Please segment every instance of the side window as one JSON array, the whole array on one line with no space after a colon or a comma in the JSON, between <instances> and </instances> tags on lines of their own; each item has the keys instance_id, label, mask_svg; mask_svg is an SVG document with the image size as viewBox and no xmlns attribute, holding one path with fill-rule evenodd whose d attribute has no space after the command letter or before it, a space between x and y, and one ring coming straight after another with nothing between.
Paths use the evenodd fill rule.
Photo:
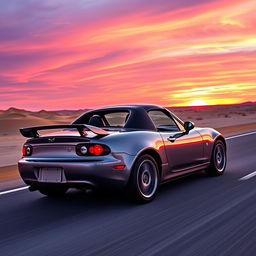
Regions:
<instances>
[{"instance_id":1,"label":"side window","mask_svg":"<svg viewBox=\"0 0 256 256\"><path fill-rule=\"evenodd\" d=\"M177 131L181 130L179 128L173 119L163 112L159 110L152 110L148 112L148 113L153 122L155 126L158 130L167 131Z\"/></svg>"},{"instance_id":2,"label":"side window","mask_svg":"<svg viewBox=\"0 0 256 256\"><path fill-rule=\"evenodd\" d=\"M119 127L123 127L125 124L129 115L129 112L123 111L121 112L114 112L105 114L104 116L106 120L109 125L110 126Z\"/></svg>"}]
</instances>

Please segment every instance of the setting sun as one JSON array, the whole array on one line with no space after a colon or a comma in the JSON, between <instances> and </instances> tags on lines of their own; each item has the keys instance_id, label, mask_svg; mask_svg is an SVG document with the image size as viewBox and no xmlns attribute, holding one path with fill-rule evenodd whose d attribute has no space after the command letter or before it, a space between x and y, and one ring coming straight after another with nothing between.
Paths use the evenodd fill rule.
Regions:
<instances>
[{"instance_id":1,"label":"setting sun","mask_svg":"<svg viewBox=\"0 0 256 256\"><path fill-rule=\"evenodd\" d=\"M1 15L5 22L0 22L0 100L0 109L7 109L11 107L33 110L48 110L93 108L105 105L139 103L156 104L166 106L195 106L233 104L256 100L255 74L256 54L255 18L256 5L254 0L176 1L124 1L121 6L116 7L117 0L93 1L53 1L10 0L1 5ZM27 3L23 8L23 2Z\"/></svg>"},{"instance_id":2,"label":"setting sun","mask_svg":"<svg viewBox=\"0 0 256 256\"><path fill-rule=\"evenodd\" d=\"M189 103L189 106L203 106L208 104L203 100L197 99L198 100L194 100Z\"/></svg>"}]
</instances>

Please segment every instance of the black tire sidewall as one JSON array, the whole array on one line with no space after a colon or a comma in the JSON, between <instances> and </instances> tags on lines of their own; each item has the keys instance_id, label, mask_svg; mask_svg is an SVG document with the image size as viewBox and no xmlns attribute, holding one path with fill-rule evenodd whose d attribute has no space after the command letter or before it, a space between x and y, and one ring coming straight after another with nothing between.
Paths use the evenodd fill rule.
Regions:
<instances>
[{"instance_id":1,"label":"black tire sidewall","mask_svg":"<svg viewBox=\"0 0 256 256\"><path fill-rule=\"evenodd\" d=\"M128 196L130 200L141 203L144 203L152 201L155 197L157 193L159 185L159 168L156 161L155 160L151 155L141 155L136 161L132 169L131 177L130 178L128 188ZM138 179L138 174L139 168L142 162L146 160L150 160L154 165L156 169L157 177L157 185L156 189L154 193L151 197L145 197L141 192L139 188Z\"/></svg>"},{"instance_id":2,"label":"black tire sidewall","mask_svg":"<svg viewBox=\"0 0 256 256\"><path fill-rule=\"evenodd\" d=\"M227 159L226 148L225 144L220 140L217 140L214 144L213 150L212 151L211 162L210 167L208 171L209 174L217 176L222 175L225 171L227 163ZM225 156L224 155L225 159L225 162L224 169L221 171L220 172L216 165L215 158L215 152L216 148L219 144L220 145L223 147Z\"/></svg>"}]
</instances>

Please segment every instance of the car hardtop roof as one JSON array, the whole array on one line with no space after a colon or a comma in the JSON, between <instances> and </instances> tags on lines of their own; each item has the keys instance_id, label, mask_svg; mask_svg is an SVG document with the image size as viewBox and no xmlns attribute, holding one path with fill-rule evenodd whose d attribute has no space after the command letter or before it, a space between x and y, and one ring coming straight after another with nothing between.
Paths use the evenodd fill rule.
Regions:
<instances>
[{"instance_id":1,"label":"car hardtop roof","mask_svg":"<svg viewBox=\"0 0 256 256\"><path fill-rule=\"evenodd\" d=\"M104 112L124 111L128 111L131 113L130 114L126 123L124 127L123 128L133 129L146 130L156 131L156 128L151 119L146 112L152 109L157 109L161 110L166 109L162 107L157 105L141 104L130 104L128 105L121 105L109 106L96 109L92 110L90 110L85 113L73 122L73 124L86 123L88 123L91 116L95 114L100 113L104 114Z\"/></svg>"},{"instance_id":2,"label":"car hardtop roof","mask_svg":"<svg viewBox=\"0 0 256 256\"><path fill-rule=\"evenodd\" d=\"M135 109L143 109L147 111L151 109L164 109L164 108L158 105L148 104L129 104L125 105L119 105L107 106L96 109L90 110L95 112L100 111L104 111L119 110L123 110L128 109L126 110Z\"/></svg>"}]
</instances>

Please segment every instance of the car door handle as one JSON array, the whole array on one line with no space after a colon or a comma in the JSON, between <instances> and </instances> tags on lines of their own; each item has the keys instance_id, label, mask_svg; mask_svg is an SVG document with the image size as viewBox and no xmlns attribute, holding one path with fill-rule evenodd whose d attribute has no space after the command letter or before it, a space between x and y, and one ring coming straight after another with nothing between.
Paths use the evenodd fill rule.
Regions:
<instances>
[{"instance_id":1,"label":"car door handle","mask_svg":"<svg viewBox=\"0 0 256 256\"><path fill-rule=\"evenodd\" d=\"M173 143L174 142L176 141L176 138L171 136L167 138L169 139L168 140Z\"/></svg>"}]
</instances>

